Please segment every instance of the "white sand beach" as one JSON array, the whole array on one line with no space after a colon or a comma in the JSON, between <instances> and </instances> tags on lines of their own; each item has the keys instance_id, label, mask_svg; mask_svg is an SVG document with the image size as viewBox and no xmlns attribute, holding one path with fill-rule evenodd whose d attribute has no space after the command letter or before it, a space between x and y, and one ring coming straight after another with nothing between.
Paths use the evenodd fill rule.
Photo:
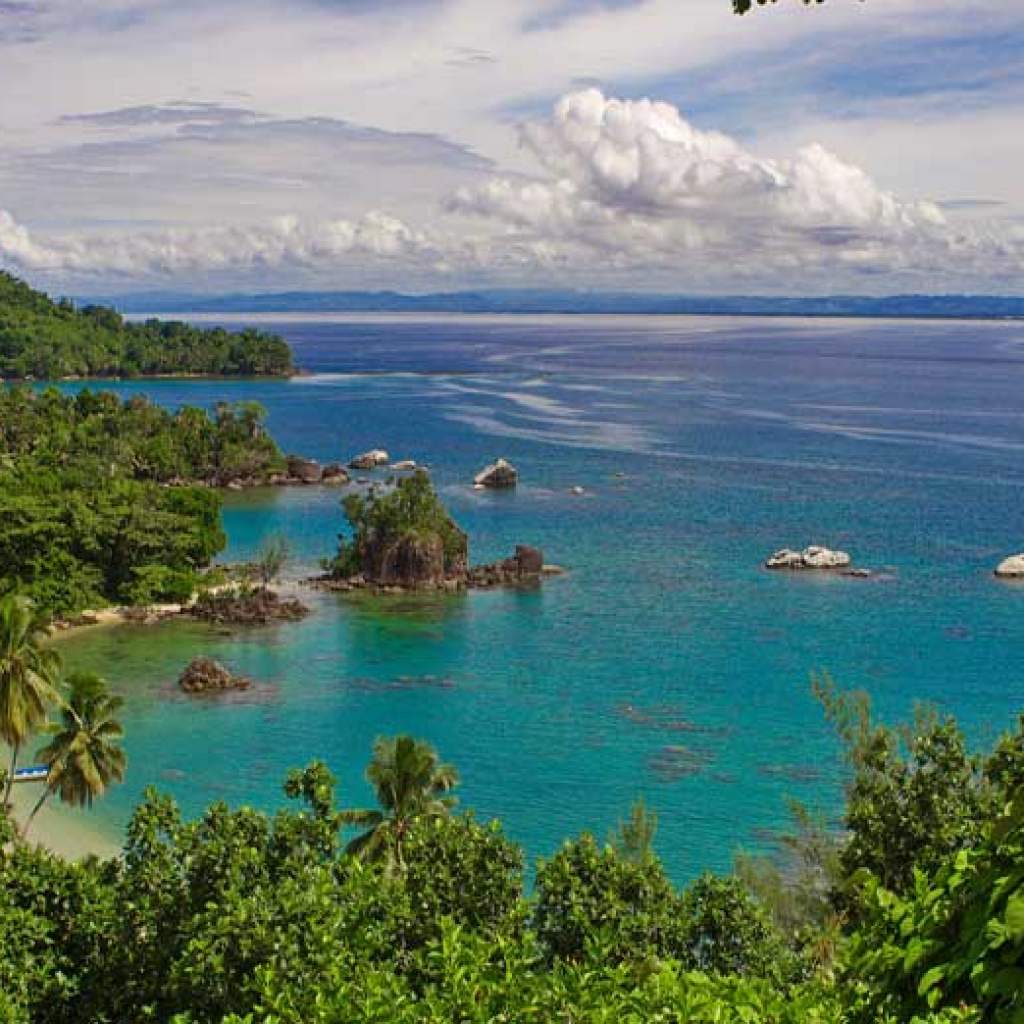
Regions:
<instances>
[{"instance_id":1,"label":"white sand beach","mask_svg":"<svg viewBox=\"0 0 1024 1024\"><path fill-rule=\"evenodd\" d=\"M29 835L29 841L63 857L77 860L92 854L102 857L112 857L120 854L120 845L107 831L100 827L89 811L64 807L57 802L48 801L34 819ZM12 800L15 822L20 826L27 817L41 792L40 783L19 783L12 788Z\"/></svg>"}]
</instances>

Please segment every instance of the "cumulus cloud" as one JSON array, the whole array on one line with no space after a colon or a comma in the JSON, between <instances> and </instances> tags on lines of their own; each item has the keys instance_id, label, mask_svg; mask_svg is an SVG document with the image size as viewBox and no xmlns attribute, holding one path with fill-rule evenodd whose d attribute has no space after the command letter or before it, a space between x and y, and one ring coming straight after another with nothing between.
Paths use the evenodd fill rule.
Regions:
<instances>
[{"instance_id":1,"label":"cumulus cloud","mask_svg":"<svg viewBox=\"0 0 1024 1024\"><path fill-rule=\"evenodd\" d=\"M137 277L172 275L188 272L323 265L354 257L388 260L430 260L438 257L428 239L399 219L375 210L356 220L342 219L304 223L293 217L279 217L265 224L246 227L213 227L205 229L67 236L40 242L7 211L0 209L0 258L26 271L61 272L76 274L110 274Z\"/></svg>"},{"instance_id":2,"label":"cumulus cloud","mask_svg":"<svg viewBox=\"0 0 1024 1024\"><path fill-rule=\"evenodd\" d=\"M1024 230L1009 221L964 221L935 203L901 198L820 144L807 145L784 159L761 157L727 134L699 130L669 103L609 98L596 88L585 88L558 99L549 118L520 127L521 143L539 167L534 176L495 173L493 164L435 135L384 132L329 119L261 120L204 124L191 120L204 105L132 108L91 116L134 123L185 113L172 138L84 145L70 151L82 193L115 172L123 179L118 192L154 209L165 191L169 197L165 218L176 226L39 235L0 208L0 261L39 275L171 280L221 273L259 282L262 269L286 269L299 281L331 272L336 283L407 287L437 284L441 276L475 282L696 290L862 288L964 288L1018 280L1024 268ZM293 215L246 224L218 224L219 212L268 205L287 193ZM205 204L192 203L191 224L175 201L174 181L191 175L194 196L210 194ZM8 181L27 190L39 177L26 162L22 178ZM302 167L291 172L278 160L302 155Z\"/></svg>"},{"instance_id":3,"label":"cumulus cloud","mask_svg":"<svg viewBox=\"0 0 1024 1024\"><path fill-rule=\"evenodd\" d=\"M542 168L542 177L497 177L458 190L448 202L449 209L500 223L514 238L556 248L596 251L620 264L644 264L678 257L726 255L739 261L774 259L788 267L842 265L878 271L934 262L956 250L979 250L993 256L999 245L979 234L971 238L953 229L935 203L902 200L877 185L865 172L814 143L785 160L757 157L728 135L696 129L669 103L614 99L591 87L562 96L548 120L522 126L521 142Z\"/></svg>"}]
</instances>

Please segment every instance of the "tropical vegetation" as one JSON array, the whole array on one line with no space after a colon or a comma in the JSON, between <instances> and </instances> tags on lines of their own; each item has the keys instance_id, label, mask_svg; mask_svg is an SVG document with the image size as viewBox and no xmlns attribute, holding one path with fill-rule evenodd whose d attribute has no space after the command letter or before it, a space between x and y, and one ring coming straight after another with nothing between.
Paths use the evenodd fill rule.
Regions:
<instances>
[{"instance_id":1,"label":"tropical vegetation","mask_svg":"<svg viewBox=\"0 0 1024 1024\"><path fill-rule=\"evenodd\" d=\"M414 820L446 816L458 800L450 794L459 782L457 770L452 765L441 764L433 748L408 736L399 736L394 738L381 737L375 742L372 759L366 771L367 781L373 786L380 809L346 810L340 817L341 823L368 829L348 843L345 851L365 860L385 859L391 868L404 867L403 849L408 831Z\"/></svg>"},{"instance_id":2,"label":"tropical vegetation","mask_svg":"<svg viewBox=\"0 0 1024 1024\"><path fill-rule=\"evenodd\" d=\"M42 792L26 820L23 832L27 833L36 815L50 796L56 793L62 802L74 807L90 807L95 799L102 796L110 785L123 780L126 767L126 756L120 745L123 729L117 717L124 699L110 694L104 680L94 672L77 671L68 676L61 699L60 720L45 726L43 730L54 738L37 752L37 763L47 766L48 772Z\"/></svg>"},{"instance_id":3,"label":"tropical vegetation","mask_svg":"<svg viewBox=\"0 0 1024 1024\"><path fill-rule=\"evenodd\" d=\"M30 600L18 594L0 601L0 739L10 748L10 765L3 791L2 806L6 806L9 800L19 753L25 742L45 721L49 705L57 700L56 686L59 658L54 650L45 646L46 624Z\"/></svg>"},{"instance_id":4,"label":"tropical vegetation","mask_svg":"<svg viewBox=\"0 0 1024 1024\"><path fill-rule=\"evenodd\" d=\"M367 495L355 493L346 496L342 504L349 529L349 533L340 535L337 556L324 562L324 568L335 576L349 576L362 572L375 577L380 571L383 563L402 549L428 548L436 543L440 569L447 573L465 565L468 553L467 537L453 520L436 493L426 471L420 469L408 477L401 479L391 488L372 488Z\"/></svg>"},{"instance_id":5,"label":"tropical vegetation","mask_svg":"<svg viewBox=\"0 0 1024 1024\"><path fill-rule=\"evenodd\" d=\"M187 406L171 413L140 395L123 400L112 394L85 390L73 395L52 388L42 391L22 385L0 388L0 578L0 594L15 587L33 599L41 612L64 615L110 603L136 604L185 600L195 590L198 573L226 543L219 516L220 498L211 487L238 478L264 478L284 468L285 460L263 425L263 409L255 402L220 403L213 413Z\"/></svg>"},{"instance_id":6,"label":"tropical vegetation","mask_svg":"<svg viewBox=\"0 0 1024 1024\"><path fill-rule=\"evenodd\" d=\"M798 809L786 859L750 858L731 876L702 875L680 890L669 881L653 848L656 834L650 812L636 807L608 845L582 834L539 863L528 893L522 852L495 823L457 812L449 799L456 778L428 745L407 736L378 740L367 774L382 807L374 821L337 809L336 780L321 762L289 774L284 791L297 805L270 814L215 803L196 821L184 821L174 801L149 790L129 824L121 858L70 864L16 840L8 826L0 861L0 1022L142 1021L289 1024L500 1022L773 1022L777 1024L1017 1024L1024 1016L1024 723L985 754L969 753L955 722L923 713L902 731L874 722L866 698L841 693L821 679L818 690L844 741L850 774L842 829L823 829L815 815ZM904 836L912 808L948 798L937 834Z\"/></svg>"},{"instance_id":7,"label":"tropical vegetation","mask_svg":"<svg viewBox=\"0 0 1024 1024\"><path fill-rule=\"evenodd\" d=\"M131 377L149 375L230 375L235 376L288 375L294 372L291 350L280 337L251 329L233 333L222 328L204 329L180 322L162 322L153 318L142 323L126 322L115 310L101 306L78 308L66 298L56 302L11 275L0 270L0 378L58 379L68 377Z\"/></svg>"}]
</instances>

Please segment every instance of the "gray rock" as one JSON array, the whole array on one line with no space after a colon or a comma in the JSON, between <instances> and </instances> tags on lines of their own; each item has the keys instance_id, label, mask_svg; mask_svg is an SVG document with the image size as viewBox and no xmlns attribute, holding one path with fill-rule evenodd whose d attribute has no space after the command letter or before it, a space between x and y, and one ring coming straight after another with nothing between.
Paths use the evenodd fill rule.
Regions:
<instances>
[{"instance_id":1,"label":"gray rock","mask_svg":"<svg viewBox=\"0 0 1024 1024\"><path fill-rule=\"evenodd\" d=\"M474 487L500 489L516 487L518 480L518 470L504 458L499 458L475 475L474 480Z\"/></svg>"},{"instance_id":2,"label":"gray rock","mask_svg":"<svg viewBox=\"0 0 1024 1024\"><path fill-rule=\"evenodd\" d=\"M851 559L848 553L812 544L801 551L785 548L775 552L764 562L767 569L810 570L844 569L850 566Z\"/></svg>"},{"instance_id":3,"label":"gray rock","mask_svg":"<svg viewBox=\"0 0 1024 1024\"><path fill-rule=\"evenodd\" d=\"M349 463L349 468L360 470L371 470L378 466L387 464L391 460L388 452L382 449L375 449L356 456Z\"/></svg>"}]
</instances>

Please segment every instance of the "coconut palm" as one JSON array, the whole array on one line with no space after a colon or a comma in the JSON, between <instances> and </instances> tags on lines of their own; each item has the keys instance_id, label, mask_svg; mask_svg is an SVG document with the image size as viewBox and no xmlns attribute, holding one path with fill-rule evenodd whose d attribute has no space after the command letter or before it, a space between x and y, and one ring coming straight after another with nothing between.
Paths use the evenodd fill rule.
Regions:
<instances>
[{"instance_id":1,"label":"coconut palm","mask_svg":"<svg viewBox=\"0 0 1024 1024\"><path fill-rule=\"evenodd\" d=\"M403 866L402 849L405 835L416 818L446 816L457 802L457 798L447 794L459 784L458 772L452 765L440 763L436 750L429 744L407 735L380 737L374 742L373 755L365 776L373 786L380 809L350 810L341 812L340 819L343 824L367 829L348 844L346 851L364 860L387 860L391 867Z\"/></svg>"},{"instance_id":2,"label":"coconut palm","mask_svg":"<svg viewBox=\"0 0 1024 1024\"><path fill-rule=\"evenodd\" d=\"M93 672L77 672L70 675L65 683L66 701L59 720L48 727L53 736L51 742L38 751L38 758L49 767L45 788L25 824L23 835L27 833L34 818L49 796L56 793L63 802L73 806L90 806L112 783L123 779L127 758L120 745L123 729L116 716L123 703L121 698L110 694L104 680Z\"/></svg>"},{"instance_id":3,"label":"coconut palm","mask_svg":"<svg viewBox=\"0 0 1024 1024\"><path fill-rule=\"evenodd\" d=\"M45 621L28 598L21 595L9 595L0 600L0 737L11 749L10 767L3 798L4 806L8 804L19 752L22 745L45 721L48 705L59 702L55 681L60 661L58 653L43 645L48 632Z\"/></svg>"}]
</instances>

